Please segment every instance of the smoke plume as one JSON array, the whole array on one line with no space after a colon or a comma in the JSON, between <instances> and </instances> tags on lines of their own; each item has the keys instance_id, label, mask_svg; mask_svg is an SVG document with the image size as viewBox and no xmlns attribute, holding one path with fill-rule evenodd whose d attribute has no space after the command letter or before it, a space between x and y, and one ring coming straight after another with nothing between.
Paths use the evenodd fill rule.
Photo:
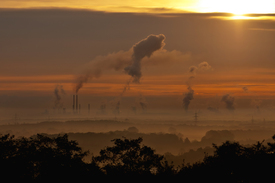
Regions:
<instances>
[{"instance_id":1,"label":"smoke plume","mask_svg":"<svg viewBox=\"0 0 275 183\"><path fill-rule=\"evenodd\" d=\"M85 74L82 74L76 77L75 81L75 85L74 89L76 93L83 87L84 83L86 83L91 79L95 78L99 78L104 70L113 70L117 71L121 70L128 65L131 64L131 58L132 50L130 50L126 52L124 51L120 51L116 53L112 53L107 55L108 56L98 56L92 61L84 66Z\"/></svg>"},{"instance_id":2,"label":"smoke plume","mask_svg":"<svg viewBox=\"0 0 275 183\"><path fill-rule=\"evenodd\" d=\"M262 103L262 100L253 99L251 102L251 105L254 107L256 107L257 111L260 112L260 107Z\"/></svg>"},{"instance_id":3,"label":"smoke plume","mask_svg":"<svg viewBox=\"0 0 275 183\"><path fill-rule=\"evenodd\" d=\"M196 74L196 70L199 69L195 66L191 66L190 68L189 66L189 72L194 75Z\"/></svg>"},{"instance_id":4,"label":"smoke plume","mask_svg":"<svg viewBox=\"0 0 275 183\"><path fill-rule=\"evenodd\" d=\"M113 113L119 115L120 114L120 110L121 98L117 98L111 102L114 106L114 108Z\"/></svg>"},{"instance_id":5,"label":"smoke plume","mask_svg":"<svg viewBox=\"0 0 275 183\"><path fill-rule=\"evenodd\" d=\"M190 103L190 101L194 99L193 94L194 96L194 90L190 87L192 86L188 86L188 91L189 92L185 93L185 97L183 99L183 103L182 104L185 110L186 111L187 111Z\"/></svg>"},{"instance_id":6,"label":"smoke plume","mask_svg":"<svg viewBox=\"0 0 275 183\"><path fill-rule=\"evenodd\" d=\"M212 68L207 62L203 62L201 63L200 63L198 67L200 68L198 69L204 70L208 70Z\"/></svg>"},{"instance_id":7,"label":"smoke plume","mask_svg":"<svg viewBox=\"0 0 275 183\"><path fill-rule=\"evenodd\" d=\"M244 92L248 92L248 88L245 86L242 87L242 88Z\"/></svg>"},{"instance_id":8,"label":"smoke plume","mask_svg":"<svg viewBox=\"0 0 275 183\"><path fill-rule=\"evenodd\" d=\"M197 68L197 66L193 66L189 67L189 73L194 74L192 75L196 75L196 71L199 70L204 71L208 70L212 68L207 62L203 62L199 64Z\"/></svg>"},{"instance_id":9,"label":"smoke plume","mask_svg":"<svg viewBox=\"0 0 275 183\"><path fill-rule=\"evenodd\" d=\"M164 42L165 36L162 34L158 35L150 35L146 38L142 40L133 46L132 64L124 68L127 74L133 77L133 82L138 83L140 82L140 79L142 75L141 70L141 61L145 56L150 57L153 53L154 52L160 49L166 44Z\"/></svg>"},{"instance_id":10,"label":"smoke plume","mask_svg":"<svg viewBox=\"0 0 275 183\"><path fill-rule=\"evenodd\" d=\"M104 70L114 70L116 71L123 70L133 78L133 82L138 83L142 75L141 70L141 65L140 61L147 56L148 58L156 51L161 49L165 44L164 42L165 36L162 34L158 35L150 35L146 38L137 43L128 51L120 51L116 53L112 53L105 56L98 56L88 64L85 67L86 73L77 77L75 81L75 85L74 89L76 93L82 88L84 83L87 83L91 79L95 78L99 78Z\"/></svg>"},{"instance_id":11,"label":"smoke plume","mask_svg":"<svg viewBox=\"0 0 275 183\"><path fill-rule=\"evenodd\" d=\"M65 95L66 94L64 88L63 90L63 86L61 85L57 85L54 90L54 94L55 98L54 105L55 108L61 108L63 105L62 99L61 95Z\"/></svg>"},{"instance_id":12,"label":"smoke plume","mask_svg":"<svg viewBox=\"0 0 275 183\"><path fill-rule=\"evenodd\" d=\"M130 90L130 84L132 80L133 79L131 79L127 81L125 86L124 86L123 90L119 96L122 97L127 90Z\"/></svg>"},{"instance_id":13,"label":"smoke plume","mask_svg":"<svg viewBox=\"0 0 275 183\"><path fill-rule=\"evenodd\" d=\"M208 110L215 113L220 113L218 109L217 108L209 107L206 109Z\"/></svg>"},{"instance_id":14,"label":"smoke plume","mask_svg":"<svg viewBox=\"0 0 275 183\"><path fill-rule=\"evenodd\" d=\"M106 105L107 107L106 101L105 101L101 103L100 108L100 113L102 114L106 114Z\"/></svg>"},{"instance_id":15,"label":"smoke plume","mask_svg":"<svg viewBox=\"0 0 275 183\"><path fill-rule=\"evenodd\" d=\"M139 104L141 107L144 113L145 111L146 113L147 107L147 102L144 96L142 95L140 95L139 100Z\"/></svg>"},{"instance_id":16,"label":"smoke plume","mask_svg":"<svg viewBox=\"0 0 275 183\"><path fill-rule=\"evenodd\" d=\"M232 111L235 110L235 106L233 105L235 105L234 101L235 103L235 98L229 94L227 94L221 97L223 98L220 100L226 104L226 107L227 109Z\"/></svg>"},{"instance_id":17,"label":"smoke plume","mask_svg":"<svg viewBox=\"0 0 275 183\"><path fill-rule=\"evenodd\" d=\"M134 114L136 114L137 109L136 106L133 106L131 107Z\"/></svg>"},{"instance_id":18,"label":"smoke plume","mask_svg":"<svg viewBox=\"0 0 275 183\"><path fill-rule=\"evenodd\" d=\"M185 93L185 97L183 98L183 102L182 104L185 110L187 111L190 103L194 98L194 91L191 86L191 82L195 77L197 69L198 70L207 70L211 69L211 67L207 62L203 62L199 64L197 68L197 66L193 66L189 67L189 70L188 70L190 74L192 74L188 79L188 81L186 82L188 86L188 91L189 92Z\"/></svg>"}]
</instances>

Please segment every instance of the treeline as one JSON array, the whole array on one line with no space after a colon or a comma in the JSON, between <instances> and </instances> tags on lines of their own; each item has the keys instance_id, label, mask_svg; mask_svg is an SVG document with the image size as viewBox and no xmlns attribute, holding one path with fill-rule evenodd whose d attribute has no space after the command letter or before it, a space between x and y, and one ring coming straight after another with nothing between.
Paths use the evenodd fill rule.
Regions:
<instances>
[{"instance_id":1,"label":"treeline","mask_svg":"<svg viewBox=\"0 0 275 183\"><path fill-rule=\"evenodd\" d=\"M148 145L154 149L155 149L157 153L162 154L169 152L176 155L181 154L187 152L192 149L204 148L208 146L211 147L212 143L219 144L227 140L232 141L234 140L234 135L230 131L226 130L216 131L212 130L207 132L201 139L200 141L195 140L191 141L186 137L182 138L176 134L162 133L142 133L133 131L128 129L129 130L117 131L112 131L104 133L86 132L88 133L67 133L70 140L76 140L79 144L84 150L88 150L94 154L97 154L103 147L107 145L111 145L111 140L122 137L122 136L130 139L134 139L139 137L143 137L143 143ZM46 136L52 137L56 137L58 134L48 135Z\"/></svg>"},{"instance_id":2,"label":"treeline","mask_svg":"<svg viewBox=\"0 0 275 183\"><path fill-rule=\"evenodd\" d=\"M76 141L69 140L67 134L51 137L39 134L30 138L16 138L8 134L0 136L0 164L1 168L0 175L3 180L16 181L40 182L57 181L92 181L112 179L112 181L125 179L129 181L143 179L155 181L158 180L180 180L187 182L197 182L201 181L220 182L265 182L272 180L273 176L275 159L275 143L267 143L259 142L248 147L244 147L237 142L226 141L220 145L213 144L214 151L213 155L205 155L203 161L192 164L183 164L177 167L167 162L163 155L159 155L150 146L141 145L143 138L138 138L134 139L122 138L112 139L113 145L103 148L97 156L93 156L90 162L82 161L89 153L81 149ZM275 134L272 139L275 140Z\"/></svg>"},{"instance_id":3,"label":"treeline","mask_svg":"<svg viewBox=\"0 0 275 183\"><path fill-rule=\"evenodd\" d=\"M135 139L141 137L143 138L143 143L147 145L156 150L156 153L164 155L168 162L173 161L175 165L180 165L182 162L184 158L186 163L194 163L198 161L202 161L204 157L204 152L207 152L209 154L213 154L214 150L212 147L212 142L219 145L223 142L227 140L232 141L234 140L234 136L231 132L226 130L216 131L212 130L207 132L200 141L191 141L187 138L182 138L176 134L160 133L139 133L138 130L133 127L127 130L119 131L112 131L105 133L96 133L92 132L84 133L67 133L70 140L74 140L78 142L80 147L89 151L96 156L103 147L112 145L111 140L114 139L124 137L131 139ZM48 135L47 136L56 138L57 134L53 135ZM86 159L91 159L88 155Z\"/></svg>"}]
</instances>

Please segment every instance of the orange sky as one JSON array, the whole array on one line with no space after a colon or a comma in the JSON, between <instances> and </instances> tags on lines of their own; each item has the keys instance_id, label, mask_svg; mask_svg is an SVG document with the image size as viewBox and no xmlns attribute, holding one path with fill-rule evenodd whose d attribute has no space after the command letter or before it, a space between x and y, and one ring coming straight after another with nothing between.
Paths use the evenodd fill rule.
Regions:
<instances>
[{"instance_id":1,"label":"orange sky","mask_svg":"<svg viewBox=\"0 0 275 183\"><path fill-rule=\"evenodd\" d=\"M269 96L273 98L275 97L275 91L274 93L275 84L271 81L274 81L274 75L262 76L254 75L256 76L245 76L243 82L238 82L239 76L234 76L232 77L227 75L223 77L215 75L208 76L204 74L203 76L198 76L194 80L192 86L195 91L195 94L206 97L209 96L214 96L218 94L223 94L230 93L236 96ZM57 84L61 84L68 94L73 92L74 83L71 82L74 80L75 75L47 75L45 76L36 76L20 77L10 76L0 77L1 86L0 91L2 93L13 91L19 92L22 91L33 91L48 94L52 93ZM160 76L145 76L141 84L130 84L130 89L126 92L125 96L136 96L140 93L147 96L170 96L181 95L187 91L186 81L188 80L186 75L176 75L164 76L158 75ZM99 79L95 79L84 85L83 89L81 89L81 94L100 96L115 96L120 94L125 86L125 75L107 75L102 77ZM244 91L241 87L248 87L248 91ZM109 82L116 79L116 83ZM201 78L205 78L202 82ZM261 81L254 81L259 79ZM219 83L222 81L223 84Z\"/></svg>"},{"instance_id":2,"label":"orange sky","mask_svg":"<svg viewBox=\"0 0 275 183\"><path fill-rule=\"evenodd\" d=\"M155 16L144 11L139 14L131 13L115 13L78 9L82 7L81 2L69 1L57 1L53 3L58 7L67 7L58 9L49 9L51 4L40 1L24 1L15 6L16 9L0 9L0 22L2 26L0 32L0 59L1 63L0 72L0 98L29 95L33 95L53 97L53 93L57 85L62 85L67 94L71 95L74 93L75 79L78 75L84 75L88 72L100 71L98 75L94 76L85 83L78 93L97 97L114 96L120 95L130 77L125 71L126 67L133 63L133 47L151 34L156 35L163 34L165 38L163 47L149 56L145 56L141 61L141 75L140 84L130 83L130 89L125 92L124 96L137 96L141 93L146 97L159 96L174 96L183 97L187 91L187 83L192 87L195 96L204 98L229 94L236 97L252 99L256 97L263 97L274 101L275 95L275 67L274 63L275 31L275 21L271 19L213 19L213 15L219 16L224 14L206 14L190 13L166 14L162 16ZM186 7L197 8L205 4L203 0L196 6L188 1L162 1L166 8L178 8L183 10L181 4ZM268 1L263 1L259 12L254 11L250 13L263 13L271 18L275 17L268 8L263 8ZM126 6L133 1L125 1L125 8L129 10L136 8L144 10L144 1L137 1L131 8ZM16 5L8 1L0 1L1 6L10 8ZM161 3L153 2L149 6L158 12ZM200 69L199 65L206 61L211 67L206 70ZM44 9L27 9L30 7L49 7ZM197 68L195 72L190 72L191 67ZM115 1L114 6L120 6L119 1ZM210 12L210 10L202 10L198 12ZM108 9L99 4L95 7L99 7ZM89 1L91 6L96 1ZM77 3L79 8L73 9ZM225 10L220 6L220 12ZM248 8L243 11L250 12ZM195 78L190 80L191 75Z\"/></svg>"},{"instance_id":3,"label":"orange sky","mask_svg":"<svg viewBox=\"0 0 275 183\"><path fill-rule=\"evenodd\" d=\"M161 0L157 1L139 0L134 1L124 0L103 0L99 1L91 0L81 0L77 1L65 0L48 1L40 0L16 0L10 1L4 0L0 0L0 7L5 8L31 8L35 7L46 8L50 7L69 8L80 8L112 12L147 12L151 13L166 12L182 12L186 11L190 12L223 12L239 14L256 13L266 14L267 13L275 13L275 2L272 0L263 0L259 1L243 0L225 0L221 1L217 0Z\"/></svg>"}]
</instances>

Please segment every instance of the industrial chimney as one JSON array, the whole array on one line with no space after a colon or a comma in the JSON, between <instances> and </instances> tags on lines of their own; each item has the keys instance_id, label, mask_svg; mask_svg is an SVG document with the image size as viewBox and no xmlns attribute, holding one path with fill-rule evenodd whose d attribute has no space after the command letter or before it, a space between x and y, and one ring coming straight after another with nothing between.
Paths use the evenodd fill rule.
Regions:
<instances>
[{"instance_id":1,"label":"industrial chimney","mask_svg":"<svg viewBox=\"0 0 275 183\"><path fill-rule=\"evenodd\" d=\"M78 95L76 95L76 113L78 113Z\"/></svg>"},{"instance_id":2,"label":"industrial chimney","mask_svg":"<svg viewBox=\"0 0 275 183\"><path fill-rule=\"evenodd\" d=\"M75 111L75 95L73 95L73 114Z\"/></svg>"}]
</instances>

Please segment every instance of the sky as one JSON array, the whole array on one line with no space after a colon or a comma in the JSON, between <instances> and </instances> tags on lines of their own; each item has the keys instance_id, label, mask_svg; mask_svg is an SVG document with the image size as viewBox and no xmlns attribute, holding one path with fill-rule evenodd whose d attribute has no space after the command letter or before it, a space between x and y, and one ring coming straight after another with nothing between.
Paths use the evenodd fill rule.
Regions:
<instances>
[{"instance_id":1,"label":"sky","mask_svg":"<svg viewBox=\"0 0 275 183\"><path fill-rule=\"evenodd\" d=\"M195 108L213 109L220 108L230 111L240 108L255 108L264 107L275 109L275 56L274 52L275 42L275 0L249 1L181 0L141 1L116 0L88 1L82 0L78 1L10 0L0 0L0 102L0 108L53 108L64 107L71 108L71 97L75 93L77 85L82 84L78 91L86 106L88 99L95 103L94 108L98 108L101 103L107 102L112 103L113 98L133 98L131 102L147 99L148 106L157 107L168 107L184 110ZM154 47L150 53L144 53L142 49L149 50Z\"/></svg>"}]
</instances>

